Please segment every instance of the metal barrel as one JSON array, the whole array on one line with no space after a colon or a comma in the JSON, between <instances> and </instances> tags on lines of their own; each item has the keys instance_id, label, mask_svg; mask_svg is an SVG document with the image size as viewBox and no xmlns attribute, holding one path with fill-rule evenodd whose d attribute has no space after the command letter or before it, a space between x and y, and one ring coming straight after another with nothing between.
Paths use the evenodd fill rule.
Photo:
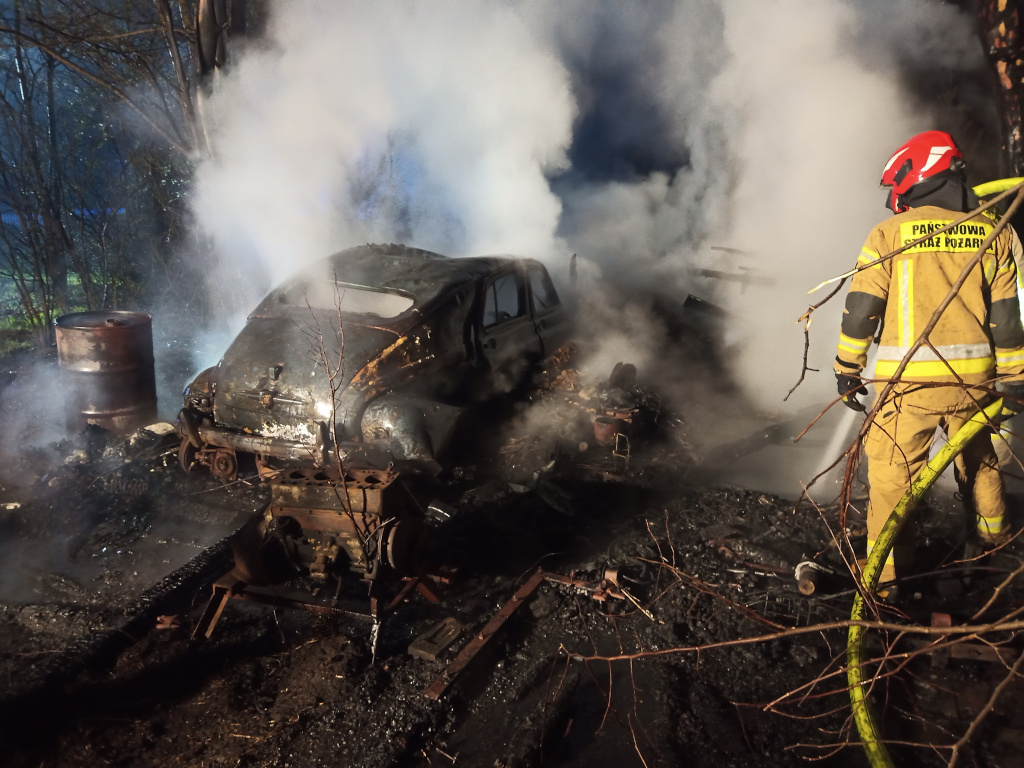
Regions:
<instances>
[{"instance_id":1,"label":"metal barrel","mask_svg":"<svg viewBox=\"0 0 1024 768\"><path fill-rule=\"evenodd\" d=\"M90 424L99 426L116 433L125 433L154 422L157 414L152 327L152 319L148 314L126 311L93 311L63 315L54 322L58 355L64 393L66 426L69 434L76 434Z\"/></svg>"}]
</instances>

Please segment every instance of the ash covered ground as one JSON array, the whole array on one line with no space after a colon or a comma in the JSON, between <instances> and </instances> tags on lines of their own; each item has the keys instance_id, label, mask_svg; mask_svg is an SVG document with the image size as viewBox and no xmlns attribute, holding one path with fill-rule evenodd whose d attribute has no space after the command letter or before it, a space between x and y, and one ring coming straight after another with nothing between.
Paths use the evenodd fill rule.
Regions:
<instances>
[{"instance_id":1,"label":"ash covered ground","mask_svg":"<svg viewBox=\"0 0 1024 768\"><path fill-rule=\"evenodd\" d=\"M374 659L368 622L230 602L209 641L189 639L215 579L232 566L225 539L268 501L262 487L183 473L177 463L178 437L163 424L122 439L97 430L29 451L6 440L0 518L4 581L0 620L0 746L7 766L671 766L864 765L865 759L852 731L843 673L846 630L806 628L847 619L854 591L830 531L838 512L751 489L724 486L717 464L698 464L703 456L736 461L743 450L787 443L791 427L770 425L732 441L690 420L685 439L653 444L614 482L578 463L549 465L549 452L515 416L485 458L464 461L440 489L458 515L434 531L433 567L453 574L437 605L414 593L382 626ZM987 633L985 642L1006 644L1007 663L915 653L921 637L873 633L867 647L872 656L893 655L873 698L898 765L947 765L950 750L1004 679L1020 643L1009 633ZM935 610L967 622L1022 560L1019 542L975 568L959 565L962 516L947 489L934 493L922 518L921 573L899 609L883 608L883 619L928 624ZM423 695L461 650L538 568L595 585L611 567L631 599L594 600L587 590L545 581L437 701ZM1019 680L1003 689L961 756L963 766L1024 765L1023 687ZM407 650L417 636L446 617L465 625L457 640L434 660L412 657ZM813 595L800 594L792 571L811 557L827 569ZM1024 596L1016 582L1003 589L977 622L1006 615ZM862 547L864 522L852 511L848 523L854 544ZM768 633L784 635L773 641L734 642Z\"/></svg>"}]
</instances>

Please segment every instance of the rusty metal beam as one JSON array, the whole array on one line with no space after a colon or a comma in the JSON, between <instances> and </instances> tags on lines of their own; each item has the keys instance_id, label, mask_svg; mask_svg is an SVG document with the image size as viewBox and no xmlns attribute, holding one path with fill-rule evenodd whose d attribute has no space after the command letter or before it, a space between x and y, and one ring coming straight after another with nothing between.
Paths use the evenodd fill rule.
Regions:
<instances>
[{"instance_id":1,"label":"rusty metal beam","mask_svg":"<svg viewBox=\"0 0 1024 768\"><path fill-rule=\"evenodd\" d=\"M302 590L290 591L285 586L263 587L254 587L228 572L212 585L212 595L192 632L192 640L201 637L210 638L229 600L233 599L326 615L338 616L343 615L377 621L381 621L416 592L433 604L440 599L432 585L436 580L432 577L406 577L400 591L386 604L375 594L371 594L367 601L346 600L344 604L328 604L312 601Z\"/></svg>"},{"instance_id":2,"label":"rusty metal beam","mask_svg":"<svg viewBox=\"0 0 1024 768\"><path fill-rule=\"evenodd\" d=\"M212 595L192 632L191 639L195 640L199 636L209 639L212 635L215 627L220 618L227 603L232 597L236 589L244 587L244 583L228 575L216 581L212 587Z\"/></svg>"},{"instance_id":3,"label":"rusty metal beam","mask_svg":"<svg viewBox=\"0 0 1024 768\"><path fill-rule=\"evenodd\" d=\"M456 658L424 692L425 697L435 700L439 699L455 679L468 665L520 606L524 604L545 579L546 575L543 570L538 569L516 592L513 596L488 622L480 631L462 650Z\"/></svg>"}]
</instances>

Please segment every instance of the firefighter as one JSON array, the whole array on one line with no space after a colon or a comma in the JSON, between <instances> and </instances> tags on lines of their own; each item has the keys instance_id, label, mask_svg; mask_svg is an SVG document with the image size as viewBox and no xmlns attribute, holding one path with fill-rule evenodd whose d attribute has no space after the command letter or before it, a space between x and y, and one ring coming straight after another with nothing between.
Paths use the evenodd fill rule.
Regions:
<instances>
[{"instance_id":1,"label":"firefighter","mask_svg":"<svg viewBox=\"0 0 1024 768\"><path fill-rule=\"evenodd\" d=\"M1012 472L1017 460L1010 445L1012 434L1020 431L1020 427L1011 422L1004 420L992 434L992 440L1000 469ZM1022 321L1024 323L1024 248L1016 232L1011 229L1012 239L1011 248L1018 275L1017 287L1018 301L1021 305Z\"/></svg>"},{"instance_id":2,"label":"firefighter","mask_svg":"<svg viewBox=\"0 0 1024 768\"><path fill-rule=\"evenodd\" d=\"M887 258L893 251L948 224L978 206L967 185L963 154L948 133L930 130L913 137L893 154L883 169L881 184L889 188L886 205L894 214L874 227L863 246L845 305L835 367L838 389L848 407L863 412L858 396L868 394L861 377L870 344L881 321L875 377L879 391L894 372L995 225L990 218L979 216ZM890 513L925 464L937 428L952 436L997 391L1003 394L1007 408L1017 413L1024 407L1024 337L1016 290L1017 272L1011 251L1012 231L1007 227L996 237L941 316L881 407L865 438L869 492L867 527L869 553ZM991 547L1009 538L1002 481L989 433L971 441L961 454L981 542ZM891 582L911 568L915 530L911 520L904 527L880 574L880 583Z\"/></svg>"}]
</instances>

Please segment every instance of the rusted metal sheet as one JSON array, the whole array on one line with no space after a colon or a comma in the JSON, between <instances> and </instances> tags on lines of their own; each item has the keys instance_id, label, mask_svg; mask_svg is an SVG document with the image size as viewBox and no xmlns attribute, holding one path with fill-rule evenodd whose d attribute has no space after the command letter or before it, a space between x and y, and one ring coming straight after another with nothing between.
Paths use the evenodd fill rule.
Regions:
<instances>
[{"instance_id":1,"label":"rusted metal sheet","mask_svg":"<svg viewBox=\"0 0 1024 768\"><path fill-rule=\"evenodd\" d=\"M483 628L462 650L456 658L440 676L425 690L424 695L428 698L436 700L440 698L455 679L467 666L519 607L524 604L545 579L545 572L539 569L519 588L513 596L490 620Z\"/></svg>"},{"instance_id":2,"label":"rusted metal sheet","mask_svg":"<svg viewBox=\"0 0 1024 768\"><path fill-rule=\"evenodd\" d=\"M68 432L74 434L91 424L119 433L126 433L155 421L157 412L151 317L144 313L122 311L76 313L62 316L56 320L55 327L58 356L65 396L65 413Z\"/></svg>"}]
</instances>

